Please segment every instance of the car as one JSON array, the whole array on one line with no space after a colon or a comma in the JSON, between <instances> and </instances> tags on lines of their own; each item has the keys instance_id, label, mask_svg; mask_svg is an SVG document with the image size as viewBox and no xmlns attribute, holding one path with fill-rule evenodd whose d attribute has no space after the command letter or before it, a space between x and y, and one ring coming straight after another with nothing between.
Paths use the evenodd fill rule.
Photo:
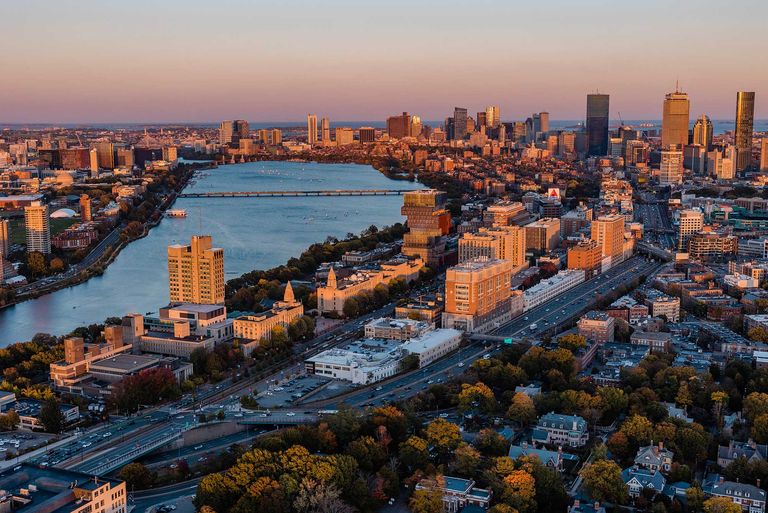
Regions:
<instances>
[{"instance_id":1,"label":"car","mask_svg":"<svg viewBox=\"0 0 768 513\"><path fill-rule=\"evenodd\" d=\"M288 412L287 411L286 416L291 417L295 416L297 414L294 412Z\"/></svg>"},{"instance_id":2,"label":"car","mask_svg":"<svg viewBox=\"0 0 768 513\"><path fill-rule=\"evenodd\" d=\"M201 444L196 446L195 445L194 450L199 450L203 448L203 445Z\"/></svg>"},{"instance_id":3,"label":"car","mask_svg":"<svg viewBox=\"0 0 768 513\"><path fill-rule=\"evenodd\" d=\"M459 362L457 366L459 367L463 367L464 366L464 362Z\"/></svg>"}]
</instances>

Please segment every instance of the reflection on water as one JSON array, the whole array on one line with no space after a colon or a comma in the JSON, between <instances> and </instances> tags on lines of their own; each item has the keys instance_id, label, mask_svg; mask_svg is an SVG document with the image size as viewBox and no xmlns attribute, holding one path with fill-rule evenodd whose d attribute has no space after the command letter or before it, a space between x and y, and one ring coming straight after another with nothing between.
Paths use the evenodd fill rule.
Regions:
<instances>
[{"instance_id":1,"label":"reflection on water","mask_svg":"<svg viewBox=\"0 0 768 513\"><path fill-rule=\"evenodd\" d=\"M168 302L166 255L166 246L175 243L188 243L192 234L211 233L215 245L224 248L227 279L254 269L266 269L283 263L314 242L323 241L328 236L343 237L349 232L358 233L373 224L382 227L402 220L399 211L402 201L400 196L373 197L230 198L180 198L173 207L187 210L187 218L166 218L147 237L128 245L103 275L76 286L0 311L0 346L29 339L37 332L64 334L78 326L102 321L107 317L133 312L144 313L154 311ZM401 189L420 188L419 184L388 179L370 167L350 164L324 164L281 162L260 162L225 166L201 173L185 192L336 189Z\"/></svg>"}]
</instances>

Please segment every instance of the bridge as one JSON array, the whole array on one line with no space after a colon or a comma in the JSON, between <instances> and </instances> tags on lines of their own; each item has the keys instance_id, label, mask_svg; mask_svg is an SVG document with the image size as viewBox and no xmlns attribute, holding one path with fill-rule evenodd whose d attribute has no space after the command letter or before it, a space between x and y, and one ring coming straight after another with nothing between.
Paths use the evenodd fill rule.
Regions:
<instances>
[{"instance_id":1,"label":"bridge","mask_svg":"<svg viewBox=\"0 0 768 513\"><path fill-rule=\"evenodd\" d=\"M92 458L71 466L66 468L93 475L103 476L159 448L180 438L184 430L176 428L166 428L150 434L142 439L140 443L126 442L99 454Z\"/></svg>"},{"instance_id":2,"label":"bridge","mask_svg":"<svg viewBox=\"0 0 768 513\"><path fill-rule=\"evenodd\" d=\"M281 191L236 191L214 192L194 192L180 193L177 197L184 198L217 198L240 197L307 197L316 196L320 197L353 196L389 196L402 195L408 192L412 192L412 189L398 189L394 190L382 189L338 190L313 190Z\"/></svg>"},{"instance_id":3,"label":"bridge","mask_svg":"<svg viewBox=\"0 0 768 513\"><path fill-rule=\"evenodd\" d=\"M636 248L639 253L645 253L651 256L658 258L668 262L672 261L676 258L673 253L667 250L640 241L636 243Z\"/></svg>"},{"instance_id":4,"label":"bridge","mask_svg":"<svg viewBox=\"0 0 768 513\"><path fill-rule=\"evenodd\" d=\"M310 424L316 422L320 416L314 413L278 412L262 413L237 419L237 423L243 425L278 425L276 426L291 425Z\"/></svg>"}]
</instances>

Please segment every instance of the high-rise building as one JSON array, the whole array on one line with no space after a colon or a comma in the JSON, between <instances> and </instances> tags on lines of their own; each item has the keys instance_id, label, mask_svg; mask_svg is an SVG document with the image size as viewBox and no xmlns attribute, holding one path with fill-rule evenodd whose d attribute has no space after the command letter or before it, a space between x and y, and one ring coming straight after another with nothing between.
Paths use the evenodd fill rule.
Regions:
<instances>
[{"instance_id":1,"label":"high-rise building","mask_svg":"<svg viewBox=\"0 0 768 513\"><path fill-rule=\"evenodd\" d=\"M485 110L485 125L488 127L496 128L501 124L500 110L500 106L487 106ZM481 122L478 118L478 124Z\"/></svg>"},{"instance_id":2,"label":"high-rise building","mask_svg":"<svg viewBox=\"0 0 768 513\"><path fill-rule=\"evenodd\" d=\"M51 250L50 232L49 209L48 205L36 200L35 202L24 208L26 237L26 246L27 252L39 252L43 254L50 254Z\"/></svg>"},{"instance_id":3,"label":"high-rise building","mask_svg":"<svg viewBox=\"0 0 768 513\"><path fill-rule=\"evenodd\" d=\"M219 130L219 144L223 146L228 145L232 143L233 135L234 128L233 121L229 120L225 120L220 123Z\"/></svg>"},{"instance_id":4,"label":"high-rise building","mask_svg":"<svg viewBox=\"0 0 768 513\"><path fill-rule=\"evenodd\" d=\"M123 147L117 149L117 165L120 167L126 167L131 168L135 165L134 157L134 153L132 148L127 148Z\"/></svg>"},{"instance_id":5,"label":"high-rise building","mask_svg":"<svg viewBox=\"0 0 768 513\"><path fill-rule=\"evenodd\" d=\"M317 144L318 138L317 129L318 131L317 120L317 116L313 114L308 114L307 119L307 134L308 132L307 140L308 144L313 145Z\"/></svg>"},{"instance_id":6,"label":"high-rise building","mask_svg":"<svg viewBox=\"0 0 768 513\"><path fill-rule=\"evenodd\" d=\"M270 136L269 130L265 129L259 129L257 133L258 135L258 139L261 144L268 145Z\"/></svg>"},{"instance_id":7,"label":"high-rise building","mask_svg":"<svg viewBox=\"0 0 768 513\"><path fill-rule=\"evenodd\" d=\"M768 137L763 137L761 140L760 165L760 171L768 171Z\"/></svg>"},{"instance_id":8,"label":"high-rise building","mask_svg":"<svg viewBox=\"0 0 768 513\"><path fill-rule=\"evenodd\" d=\"M239 141L242 139L248 139L250 134L249 125L248 121L242 120L235 120L233 123L233 129L232 138L231 142L234 147L239 147Z\"/></svg>"},{"instance_id":9,"label":"high-rise building","mask_svg":"<svg viewBox=\"0 0 768 513\"><path fill-rule=\"evenodd\" d=\"M413 115L411 119L409 130L410 136L415 138L419 136L422 132L422 123L420 117Z\"/></svg>"},{"instance_id":10,"label":"high-rise building","mask_svg":"<svg viewBox=\"0 0 768 513\"><path fill-rule=\"evenodd\" d=\"M428 265L433 266L439 265L445 249L445 243L444 236L450 232L451 218L450 213L445 208L447 193L431 189L429 190L420 190L404 193L404 204L400 213L407 218L407 225L409 230L404 236L402 253L408 256L419 257Z\"/></svg>"},{"instance_id":11,"label":"high-rise building","mask_svg":"<svg viewBox=\"0 0 768 513\"><path fill-rule=\"evenodd\" d=\"M167 247L169 278L170 301L200 304L220 304L224 302L224 249L212 247L212 238L208 235L194 235L190 245L172 245Z\"/></svg>"},{"instance_id":12,"label":"high-rise building","mask_svg":"<svg viewBox=\"0 0 768 513\"><path fill-rule=\"evenodd\" d=\"M178 147L171 145L166 145L162 147L162 154L163 160L169 162L175 162L178 158Z\"/></svg>"},{"instance_id":13,"label":"high-rise building","mask_svg":"<svg viewBox=\"0 0 768 513\"><path fill-rule=\"evenodd\" d=\"M707 153L706 162L707 173L718 180L730 180L734 179L736 174L735 169L737 154L736 147L728 145L723 153L716 149Z\"/></svg>"},{"instance_id":14,"label":"high-rise building","mask_svg":"<svg viewBox=\"0 0 768 513\"><path fill-rule=\"evenodd\" d=\"M94 148L96 149L97 153L99 167L103 169L115 169L115 151L114 144L109 141L98 141L94 143Z\"/></svg>"},{"instance_id":15,"label":"high-rise building","mask_svg":"<svg viewBox=\"0 0 768 513\"><path fill-rule=\"evenodd\" d=\"M98 154L97 150L94 148L89 151L90 177L93 178L97 178L99 175L99 169Z\"/></svg>"},{"instance_id":16,"label":"high-rise building","mask_svg":"<svg viewBox=\"0 0 768 513\"><path fill-rule=\"evenodd\" d=\"M683 173L683 151L675 149L673 150L661 150L661 160L659 174L659 183L662 185L674 185L682 183Z\"/></svg>"},{"instance_id":17,"label":"high-rise building","mask_svg":"<svg viewBox=\"0 0 768 513\"><path fill-rule=\"evenodd\" d=\"M275 146L281 145L282 143L282 133L281 129L279 129L275 128L271 130L271 144Z\"/></svg>"},{"instance_id":18,"label":"high-rise building","mask_svg":"<svg viewBox=\"0 0 768 513\"><path fill-rule=\"evenodd\" d=\"M411 124L411 117L408 112L404 112L400 115L387 117L387 132L390 138L396 139L400 139L411 136L410 130Z\"/></svg>"},{"instance_id":19,"label":"high-rise building","mask_svg":"<svg viewBox=\"0 0 768 513\"><path fill-rule=\"evenodd\" d=\"M602 156L607 155L608 151L609 104L609 95L596 93L587 95L586 129L587 135L587 154L590 156Z\"/></svg>"},{"instance_id":20,"label":"high-rise building","mask_svg":"<svg viewBox=\"0 0 768 513\"><path fill-rule=\"evenodd\" d=\"M449 268L446 272L445 291L445 310L442 316L443 327L458 329L470 332L483 332L511 319L511 278L512 264L506 261L480 258Z\"/></svg>"},{"instance_id":21,"label":"high-rise building","mask_svg":"<svg viewBox=\"0 0 768 513\"><path fill-rule=\"evenodd\" d=\"M478 111L476 117L478 126L482 127L486 127L488 126L487 119L487 114L484 110L479 112Z\"/></svg>"},{"instance_id":22,"label":"high-rise building","mask_svg":"<svg viewBox=\"0 0 768 513\"><path fill-rule=\"evenodd\" d=\"M361 144L370 143L375 142L375 128L371 127L361 127L359 130L359 139Z\"/></svg>"},{"instance_id":23,"label":"high-rise building","mask_svg":"<svg viewBox=\"0 0 768 513\"><path fill-rule=\"evenodd\" d=\"M712 149L713 127L710 118L703 113L696 121L694 124L693 133L693 144L697 144L705 148L705 151L709 151Z\"/></svg>"},{"instance_id":24,"label":"high-rise building","mask_svg":"<svg viewBox=\"0 0 768 513\"><path fill-rule=\"evenodd\" d=\"M468 133L468 117L466 108L455 107L454 111L453 122L453 140L463 140Z\"/></svg>"},{"instance_id":25,"label":"high-rise building","mask_svg":"<svg viewBox=\"0 0 768 513\"><path fill-rule=\"evenodd\" d=\"M678 231L678 250L685 252L688 252L688 243L691 237L703 229L704 221L704 214L698 210L687 209L680 212L680 217Z\"/></svg>"},{"instance_id":26,"label":"high-rise building","mask_svg":"<svg viewBox=\"0 0 768 513\"><path fill-rule=\"evenodd\" d=\"M0 259L5 258L9 255L10 251L11 242L10 241L10 223L8 219L0 219Z\"/></svg>"},{"instance_id":27,"label":"high-rise building","mask_svg":"<svg viewBox=\"0 0 768 513\"><path fill-rule=\"evenodd\" d=\"M665 97L663 105L662 132L662 148L668 148L677 147L681 148L688 143L690 102L687 94L676 89L675 93L668 93Z\"/></svg>"},{"instance_id":28,"label":"high-rise building","mask_svg":"<svg viewBox=\"0 0 768 513\"><path fill-rule=\"evenodd\" d=\"M739 172L751 167L754 113L754 107L755 93L741 91L737 93L737 100L735 130L735 146L737 152L735 170Z\"/></svg>"},{"instance_id":29,"label":"high-rise building","mask_svg":"<svg viewBox=\"0 0 768 513\"><path fill-rule=\"evenodd\" d=\"M349 127L337 127L335 130L336 145L339 146L349 145L354 143L354 130Z\"/></svg>"},{"instance_id":30,"label":"high-rise building","mask_svg":"<svg viewBox=\"0 0 768 513\"><path fill-rule=\"evenodd\" d=\"M79 199L81 220L84 222L92 221L92 205L90 197L86 194L82 194Z\"/></svg>"},{"instance_id":31,"label":"high-rise building","mask_svg":"<svg viewBox=\"0 0 768 513\"><path fill-rule=\"evenodd\" d=\"M328 117L322 117L321 120L321 125L320 132L321 142L323 146L327 146L331 144L331 137L330 122Z\"/></svg>"},{"instance_id":32,"label":"high-rise building","mask_svg":"<svg viewBox=\"0 0 768 513\"><path fill-rule=\"evenodd\" d=\"M538 115L538 131L545 134L549 132L549 112L540 112Z\"/></svg>"},{"instance_id":33,"label":"high-rise building","mask_svg":"<svg viewBox=\"0 0 768 513\"><path fill-rule=\"evenodd\" d=\"M541 252L547 252L556 248L560 243L560 220L557 218L544 218L524 226L526 249L530 249Z\"/></svg>"},{"instance_id":34,"label":"high-rise building","mask_svg":"<svg viewBox=\"0 0 768 513\"><path fill-rule=\"evenodd\" d=\"M585 270L587 280L599 272L601 268L602 254L602 246L595 240L588 239L580 242L576 245L568 249L567 256L567 268Z\"/></svg>"},{"instance_id":35,"label":"high-rise building","mask_svg":"<svg viewBox=\"0 0 768 513\"><path fill-rule=\"evenodd\" d=\"M602 257L616 257L623 254L625 217L617 214L613 214L599 217L592 221L591 230L591 239L597 242L601 248Z\"/></svg>"},{"instance_id":36,"label":"high-rise building","mask_svg":"<svg viewBox=\"0 0 768 513\"><path fill-rule=\"evenodd\" d=\"M514 267L524 266L526 246L525 239L525 228L518 226L498 226L491 228L482 228L476 233L465 233L459 241L459 262L461 263L483 257L491 259L505 260L511 262Z\"/></svg>"}]
</instances>

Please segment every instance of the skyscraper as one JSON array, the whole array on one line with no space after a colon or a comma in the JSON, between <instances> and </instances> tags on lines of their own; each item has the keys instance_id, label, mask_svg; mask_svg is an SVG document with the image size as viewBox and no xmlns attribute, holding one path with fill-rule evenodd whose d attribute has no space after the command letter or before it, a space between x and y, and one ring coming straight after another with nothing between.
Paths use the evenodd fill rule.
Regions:
<instances>
[{"instance_id":1,"label":"skyscraper","mask_svg":"<svg viewBox=\"0 0 768 513\"><path fill-rule=\"evenodd\" d=\"M763 137L761 140L760 166L760 171L768 171L768 137Z\"/></svg>"},{"instance_id":2,"label":"skyscraper","mask_svg":"<svg viewBox=\"0 0 768 513\"><path fill-rule=\"evenodd\" d=\"M613 214L611 215L602 216L597 219L592 221L591 230L591 239L597 242L600 246L603 257L609 256L614 257L621 255L623 252L623 247L624 237L623 239L625 219L623 215Z\"/></svg>"},{"instance_id":3,"label":"skyscraper","mask_svg":"<svg viewBox=\"0 0 768 513\"><path fill-rule=\"evenodd\" d=\"M191 245L172 245L167 247L170 298L171 302L181 302L201 304L220 304L224 302L224 253L222 248L212 248L212 239L210 235L197 235L192 237Z\"/></svg>"},{"instance_id":4,"label":"skyscraper","mask_svg":"<svg viewBox=\"0 0 768 513\"><path fill-rule=\"evenodd\" d=\"M220 123L219 132L219 142L221 146L231 144L234 128L232 120L225 120Z\"/></svg>"},{"instance_id":5,"label":"skyscraper","mask_svg":"<svg viewBox=\"0 0 768 513\"><path fill-rule=\"evenodd\" d=\"M439 265L445 248L444 236L450 232L451 215L445 208L447 193L435 190L419 190L405 193L401 214L407 218L407 226L409 230L404 236L404 243L402 249L402 253L408 256L419 257L428 265L432 266Z\"/></svg>"},{"instance_id":6,"label":"skyscraper","mask_svg":"<svg viewBox=\"0 0 768 513\"><path fill-rule=\"evenodd\" d=\"M663 105L662 132L662 148L669 148L677 145L681 150L684 145L688 144L689 118L690 102L687 93L681 92L677 87L675 93L668 93L665 97Z\"/></svg>"},{"instance_id":7,"label":"skyscraper","mask_svg":"<svg viewBox=\"0 0 768 513\"><path fill-rule=\"evenodd\" d=\"M477 122L478 126L488 126L487 117L487 112L485 111L479 111L481 112L477 112Z\"/></svg>"},{"instance_id":8,"label":"skyscraper","mask_svg":"<svg viewBox=\"0 0 768 513\"><path fill-rule=\"evenodd\" d=\"M26 246L27 252L39 252L43 254L50 254L51 250L50 234L49 209L48 205L39 201L35 201L24 209L26 236Z\"/></svg>"},{"instance_id":9,"label":"skyscraper","mask_svg":"<svg viewBox=\"0 0 768 513\"><path fill-rule=\"evenodd\" d=\"M307 119L307 134L308 132L307 140L308 144L312 145L316 144L318 139L317 134L317 116L313 114L308 114Z\"/></svg>"},{"instance_id":10,"label":"skyscraper","mask_svg":"<svg viewBox=\"0 0 768 513\"><path fill-rule=\"evenodd\" d=\"M455 107L454 111L453 122L453 139L458 140L463 140L468 132L468 117L466 108Z\"/></svg>"},{"instance_id":11,"label":"skyscraper","mask_svg":"<svg viewBox=\"0 0 768 513\"><path fill-rule=\"evenodd\" d=\"M694 124L693 133L693 144L697 144L705 148L705 151L710 151L712 147L713 127L710 118L703 113L696 121Z\"/></svg>"},{"instance_id":12,"label":"skyscraper","mask_svg":"<svg viewBox=\"0 0 768 513\"><path fill-rule=\"evenodd\" d=\"M538 114L539 122L539 131L543 133L549 133L549 112L541 112Z\"/></svg>"},{"instance_id":13,"label":"skyscraper","mask_svg":"<svg viewBox=\"0 0 768 513\"><path fill-rule=\"evenodd\" d=\"M608 136L609 114L609 95L596 93L587 95L586 131L588 143L587 154L590 156L602 156L608 154Z\"/></svg>"},{"instance_id":14,"label":"skyscraper","mask_svg":"<svg viewBox=\"0 0 768 513\"><path fill-rule=\"evenodd\" d=\"M735 130L736 164L735 169L737 172L745 170L751 166L752 137L753 133L754 109L754 105L755 93L741 91L737 93L737 100Z\"/></svg>"},{"instance_id":15,"label":"skyscraper","mask_svg":"<svg viewBox=\"0 0 768 513\"><path fill-rule=\"evenodd\" d=\"M10 251L10 223L8 219L0 219L0 259L7 257Z\"/></svg>"},{"instance_id":16,"label":"skyscraper","mask_svg":"<svg viewBox=\"0 0 768 513\"><path fill-rule=\"evenodd\" d=\"M90 197L86 194L82 194L79 201L80 205L80 209L81 221L86 222L92 221L92 206Z\"/></svg>"},{"instance_id":17,"label":"skyscraper","mask_svg":"<svg viewBox=\"0 0 768 513\"><path fill-rule=\"evenodd\" d=\"M96 148L99 167L103 169L115 169L115 151L114 144L109 141L98 141L94 143L95 150Z\"/></svg>"},{"instance_id":18,"label":"skyscraper","mask_svg":"<svg viewBox=\"0 0 768 513\"><path fill-rule=\"evenodd\" d=\"M411 121L411 117L408 112L404 112L400 115L387 117L387 132L390 138L397 139L401 139L410 136Z\"/></svg>"},{"instance_id":19,"label":"skyscraper","mask_svg":"<svg viewBox=\"0 0 768 513\"><path fill-rule=\"evenodd\" d=\"M659 174L659 183L662 185L674 185L682 183L683 171L683 150L661 150L661 160Z\"/></svg>"},{"instance_id":20,"label":"skyscraper","mask_svg":"<svg viewBox=\"0 0 768 513\"><path fill-rule=\"evenodd\" d=\"M704 215L701 211L688 209L680 212L680 221L678 231L678 250L685 252L688 250L688 242L692 236L702 230L704 222Z\"/></svg>"},{"instance_id":21,"label":"skyscraper","mask_svg":"<svg viewBox=\"0 0 768 513\"><path fill-rule=\"evenodd\" d=\"M323 117L321 120L321 141L323 146L330 145L331 141L331 137L330 126L329 118Z\"/></svg>"},{"instance_id":22,"label":"skyscraper","mask_svg":"<svg viewBox=\"0 0 768 513\"><path fill-rule=\"evenodd\" d=\"M99 169L98 154L97 150L94 148L89 151L90 177L93 178L97 178L99 174Z\"/></svg>"},{"instance_id":23,"label":"skyscraper","mask_svg":"<svg viewBox=\"0 0 768 513\"><path fill-rule=\"evenodd\" d=\"M487 106L485 112L485 124L487 127L491 127L495 128L498 127L501 121L500 118L500 106ZM478 124L480 124L480 120L478 118Z\"/></svg>"}]
</instances>

